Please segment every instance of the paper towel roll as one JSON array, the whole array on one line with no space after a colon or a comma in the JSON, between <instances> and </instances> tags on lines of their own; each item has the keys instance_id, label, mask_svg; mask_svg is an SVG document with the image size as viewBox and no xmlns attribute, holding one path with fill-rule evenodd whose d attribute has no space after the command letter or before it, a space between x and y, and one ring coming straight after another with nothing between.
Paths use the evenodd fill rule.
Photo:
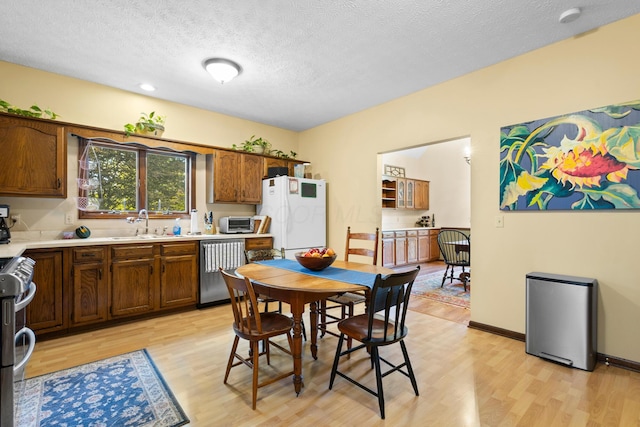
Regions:
<instances>
[{"instance_id":1,"label":"paper towel roll","mask_svg":"<svg viewBox=\"0 0 640 427\"><path fill-rule=\"evenodd\" d=\"M198 220L197 211L198 210L194 209L191 211L190 218L190 228L191 234L199 234L200 232L198 225Z\"/></svg>"}]
</instances>

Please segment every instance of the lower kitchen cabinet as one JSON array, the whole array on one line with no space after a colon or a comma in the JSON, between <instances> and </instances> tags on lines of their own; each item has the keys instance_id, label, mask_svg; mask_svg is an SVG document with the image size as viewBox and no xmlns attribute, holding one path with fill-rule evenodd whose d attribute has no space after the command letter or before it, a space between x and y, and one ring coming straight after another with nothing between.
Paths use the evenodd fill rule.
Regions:
<instances>
[{"instance_id":1,"label":"lower kitchen cabinet","mask_svg":"<svg viewBox=\"0 0 640 427\"><path fill-rule=\"evenodd\" d=\"M67 328L67 320L65 316L63 285L64 287L64 280L63 250L45 249L41 250L30 250L25 252L24 256L31 258L36 262L34 269L33 281L36 285L36 293L32 302L26 306L26 323L34 332L41 333L60 331Z\"/></svg>"},{"instance_id":2,"label":"lower kitchen cabinet","mask_svg":"<svg viewBox=\"0 0 640 427\"><path fill-rule=\"evenodd\" d=\"M395 234L392 230L391 232L382 232L382 257L383 267L391 267L395 266Z\"/></svg>"},{"instance_id":3,"label":"lower kitchen cabinet","mask_svg":"<svg viewBox=\"0 0 640 427\"><path fill-rule=\"evenodd\" d=\"M111 276L111 304L110 317L115 318L136 315L153 311L156 307L155 301L157 284L154 251L154 245L132 245L130 246L115 246L111 248L112 253Z\"/></svg>"},{"instance_id":4,"label":"lower kitchen cabinet","mask_svg":"<svg viewBox=\"0 0 640 427\"><path fill-rule=\"evenodd\" d=\"M382 233L382 262L384 267L393 267L426 262L435 261L440 258L440 253L437 241L437 237L439 229L422 229L420 230L386 231Z\"/></svg>"},{"instance_id":5,"label":"lower kitchen cabinet","mask_svg":"<svg viewBox=\"0 0 640 427\"><path fill-rule=\"evenodd\" d=\"M403 265L407 264L407 243L406 232L402 231L400 232L396 231L395 234L395 265Z\"/></svg>"},{"instance_id":6,"label":"lower kitchen cabinet","mask_svg":"<svg viewBox=\"0 0 640 427\"><path fill-rule=\"evenodd\" d=\"M101 246L76 248L72 249L73 259L71 278L71 313L70 326L76 326L105 321L108 319L108 275L106 247Z\"/></svg>"},{"instance_id":7,"label":"lower kitchen cabinet","mask_svg":"<svg viewBox=\"0 0 640 427\"><path fill-rule=\"evenodd\" d=\"M197 242L160 244L161 256L160 297L160 308L172 307L197 304L198 274L198 256L197 252L198 248Z\"/></svg>"},{"instance_id":8,"label":"lower kitchen cabinet","mask_svg":"<svg viewBox=\"0 0 640 427\"><path fill-rule=\"evenodd\" d=\"M418 262L418 232L413 230L411 231L407 231L407 256L406 260L408 264L413 264Z\"/></svg>"}]
</instances>

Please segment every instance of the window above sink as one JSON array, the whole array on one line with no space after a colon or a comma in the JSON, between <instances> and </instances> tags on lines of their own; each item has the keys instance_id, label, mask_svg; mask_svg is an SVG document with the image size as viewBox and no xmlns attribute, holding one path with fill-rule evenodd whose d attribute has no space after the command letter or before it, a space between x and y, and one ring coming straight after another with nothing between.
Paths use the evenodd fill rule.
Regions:
<instances>
[{"instance_id":1,"label":"window above sink","mask_svg":"<svg viewBox=\"0 0 640 427\"><path fill-rule=\"evenodd\" d=\"M91 160L85 163L86 170L82 171L83 163L81 158L80 169L83 173L84 182L94 182L100 185L84 187L79 184L79 199L85 198L94 202L83 206L79 205L79 219L117 218L136 213L145 208L152 218L180 216L188 215L192 208L193 180L193 154L182 153L139 146L123 146L122 144L100 141L80 139L80 152L84 153L89 145Z\"/></svg>"}]
</instances>

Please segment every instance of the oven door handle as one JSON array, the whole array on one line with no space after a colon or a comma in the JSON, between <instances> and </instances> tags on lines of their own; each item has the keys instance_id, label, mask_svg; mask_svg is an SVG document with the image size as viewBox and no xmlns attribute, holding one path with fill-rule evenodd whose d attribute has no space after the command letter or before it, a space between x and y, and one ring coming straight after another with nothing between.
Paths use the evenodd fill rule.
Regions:
<instances>
[{"instance_id":1,"label":"oven door handle","mask_svg":"<svg viewBox=\"0 0 640 427\"><path fill-rule=\"evenodd\" d=\"M21 310L32 301L35 295L36 291L36 284L33 282L31 282L29 288L27 295L19 302L15 305L15 312L17 312Z\"/></svg>"},{"instance_id":2,"label":"oven door handle","mask_svg":"<svg viewBox=\"0 0 640 427\"><path fill-rule=\"evenodd\" d=\"M15 334L15 339L17 343L22 335L27 335L29 339L29 345L25 355L22 360L18 363L14 365L14 372L20 371L30 358L34 350L35 346L36 338L34 333L31 329L27 327L23 327L23 328Z\"/></svg>"}]
</instances>

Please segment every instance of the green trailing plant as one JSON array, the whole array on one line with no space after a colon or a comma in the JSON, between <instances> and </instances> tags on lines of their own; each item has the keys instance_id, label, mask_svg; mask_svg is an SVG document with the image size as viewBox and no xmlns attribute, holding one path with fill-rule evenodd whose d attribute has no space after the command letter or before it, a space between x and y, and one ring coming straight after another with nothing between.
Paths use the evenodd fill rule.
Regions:
<instances>
[{"instance_id":1,"label":"green trailing plant","mask_svg":"<svg viewBox=\"0 0 640 427\"><path fill-rule=\"evenodd\" d=\"M282 152L284 151L278 150L274 150L270 152L271 155L285 159L295 159L297 155L297 153L293 151L290 151L289 154Z\"/></svg>"},{"instance_id":2,"label":"green trailing plant","mask_svg":"<svg viewBox=\"0 0 640 427\"><path fill-rule=\"evenodd\" d=\"M23 109L16 107L12 105L6 101L0 99L0 112L4 112L33 118L56 119L59 115L52 111L48 109L41 109L38 105L34 104L28 109Z\"/></svg>"},{"instance_id":3,"label":"green trailing plant","mask_svg":"<svg viewBox=\"0 0 640 427\"><path fill-rule=\"evenodd\" d=\"M269 155L286 159L293 159L297 156L296 152L292 151L288 154L280 150L272 150L272 144L267 140L261 137L257 138L253 134L248 140L244 141L244 143L240 145L233 144L232 147L233 149L252 153L256 152L260 153L269 154Z\"/></svg>"},{"instance_id":4,"label":"green trailing plant","mask_svg":"<svg viewBox=\"0 0 640 427\"><path fill-rule=\"evenodd\" d=\"M143 112L135 124L129 123L124 125L125 132L127 136L131 135L133 133L153 133L159 131L164 131L165 116L158 115L154 111L148 114Z\"/></svg>"},{"instance_id":5,"label":"green trailing plant","mask_svg":"<svg viewBox=\"0 0 640 427\"><path fill-rule=\"evenodd\" d=\"M269 141L263 138L257 138L253 134L249 139L244 141L242 145L238 146L235 144L231 145L233 149L248 152L254 152L261 151L266 154L270 152L271 144Z\"/></svg>"}]
</instances>

